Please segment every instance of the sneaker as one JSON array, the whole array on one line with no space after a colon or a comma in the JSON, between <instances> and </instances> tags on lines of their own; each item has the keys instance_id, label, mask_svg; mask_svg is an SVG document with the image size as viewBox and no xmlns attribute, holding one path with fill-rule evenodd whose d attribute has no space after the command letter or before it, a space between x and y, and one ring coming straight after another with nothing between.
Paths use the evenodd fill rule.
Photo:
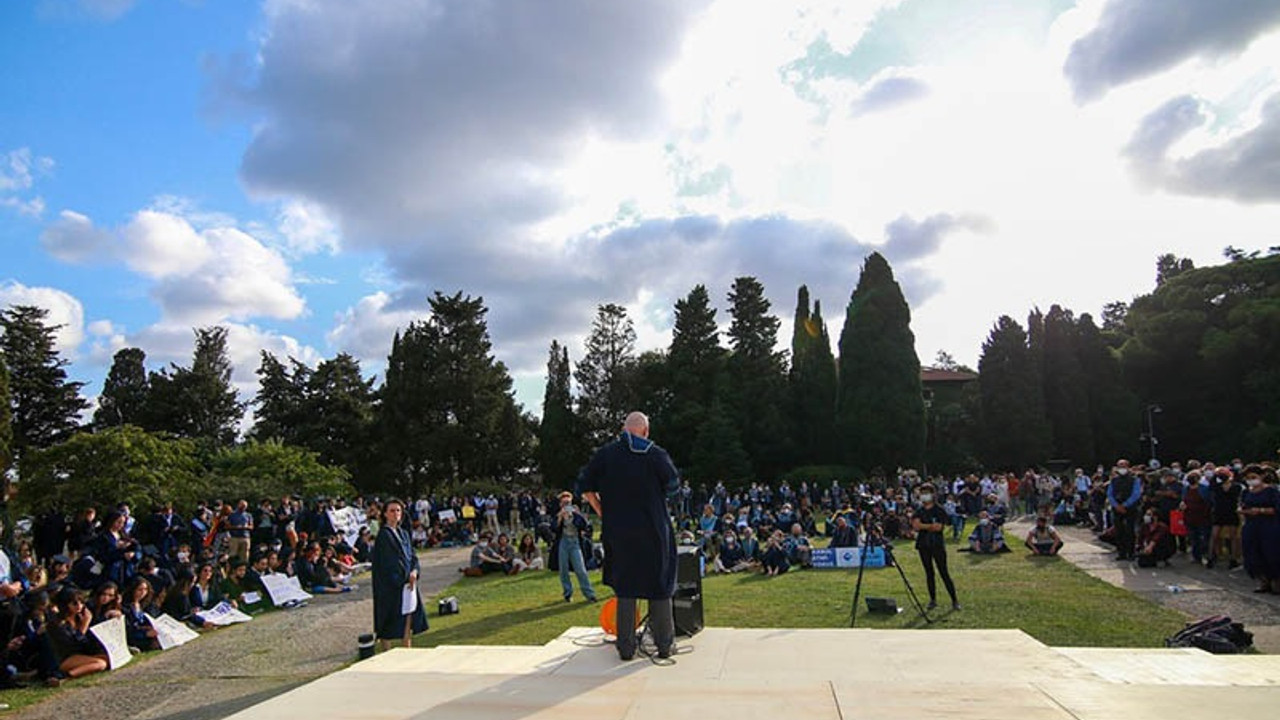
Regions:
<instances>
[{"instance_id":1,"label":"sneaker","mask_svg":"<svg viewBox=\"0 0 1280 720\"><path fill-rule=\"evenodd\" d=\"M597 602L597 597L593 596L591 597L586 598L586 602L589 603L593 603Z\"/></svg>"},{"instance_id":2,"label":"sneaker","mask_svg":"<svg viewBox=\"0 0 1280 720\"><path fill-rule=\"evenodd\" d=\"M629 661L633 659L635 655L636 649L634 644L624 646L624 645L618 643L617 648L619 656L622 661Z\"/></svg>"},{"instance_id":3,"label":"sneaker","mask_svg":"<svg viewBox=\"0 0 1280 720\"><path fill-rule=\"evenodd\" d=\"M570 595L565 595L563 598L564 602L569 603L567 602L571 602L572 596Z\"/></svg>"},{"instance_id":4,"label":"sneaker","mask_svg":"<svg viewBox=\"0 0 1280 720\"><path fill-rule=\"evenodd\" d=\"M657 657L660 659L669 659L673 655L675 650L675 646L674 645L664 648L659 648L657 651Z\"/></svg>"},{"instance_id":5,"label":"sneaker","mask_svg":"<svg viewBox=\"0 0 1280 720\"><path fill-rule=\"evenodd\" d=\"M1229 561L1228 570L1233 570L1240 567L1240 563L1234 560Z\"/></svg>"},{"instance_id":6,"label":"sneaker","mask_svg":"<svg viewBox=\"0 0 1280 720\"><path fill-rule=\"evenodd\" d=\"M936 602L931 600L926 606L926 610L933 610L937 608L937 604Z\"/></svg>"},{"instance_id":7,"label":"sneaker","mask_svg":"<svg viewBox=\"0 0 1280 720\"><path fill-rule=\"evenodd\" d=\"M953 611L960 611L962 608L961 604L957 602L953 602L951 607Z\"/></svg>"}]
</instances>

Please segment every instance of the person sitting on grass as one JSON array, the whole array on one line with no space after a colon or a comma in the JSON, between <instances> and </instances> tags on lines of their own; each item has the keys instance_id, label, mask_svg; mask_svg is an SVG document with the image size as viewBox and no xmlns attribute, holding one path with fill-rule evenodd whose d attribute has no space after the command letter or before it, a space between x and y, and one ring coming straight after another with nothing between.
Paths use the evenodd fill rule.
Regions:
<instances>
[{"instance_id":1,"label":"person sitting on grass","mask_svg":"<svg viewBox=\"0 0 1280 720\"><path fill-rule=\"evenodd\" d=\"M219 580L215 579L215 566L210 563L204 563L199 566L194 580L188 592L192 613L199 613L213 608L226 599L223 594Z\"/></svg>"},{"instance_id":2,"label":"person sitting on grass","mask_svg":"<svg viewBox=\"0 0 1280 720\"><path fill-rule=\"evenodd\" d=\"M100 585L93 591L88 604L91 614L93 625L122 615L121 606L121 599L119 589L114 581L106 581Z\"/></svg>"},{"instance_id":3,"label":"person sitting on grass","mask_svg":"<svg viewBox=\"0 0 1280 720\"><path fill-rule=\"evenodd\" d=\"M809 538L805 535L801 524L797 522L791 525L790 535L785 538L785 546L788 562L793 565L805 568L812 567L812 548Z\"/></svg>"},{"instance_id":4,"label":"person sitting on grass","mask_svg":"<svg viewBox=\"0 0 1280 720\"><path fill-rule=\"evenodd\" d=\"M856 529L850 525L845 515L840 514L835 517L835 527L832 533L831 540L829 547L835 548L846 547L856 547L858 543Z\"/></svg>"},{"instance_id":5,"label":"person sitting on grass","mask_svg":"<svg viewBox=\"0 0 1280 720\"><path fill-rule=\"evenodd\" d=\"M1055 556L1063 545L1061 537L1053 526L1049 525L1047 517L1041 515L1037 517L1035 527L1029 531L1024 544L1034 555L1047 556Z\"/></svg>"},{"instance_id":6,"label":"person sitting on grass","mask_svg":"<svg viewBox=\"0 0 1280 720\"><path fill-rule=\"evenodd\" d=\"M160 649L156 630L151 625L147 615L154 617L160 614L153 604L151 585L146 579L140 576L135 576L126 584L122 611L126 626L126 634L129 647L144 651Z\"/></svg>"},{"instance_id":7,"label":"person sitting on grass","mask_svg":"<svg viewBox=\"0 0 1280 720\"><path fill-rule=\"evenodd\" d=\"M1173 537L1167 524L1159 521L1153 508L1149 507L1144 512L1143 523L1139 531L1137 559L1139 567L1156 567L1158 563L1163 563L1167 568L1170 564L1170 560L1175 550L1175 545Z\"/></svg>"},{"instance_id":8,"label":"person sitting on grass","mask_svg":"<svg viewBox=\"0 0 1280 720\"><path fill-rule=\"evenodd\" d=\"M103 654L97 642L88 635L93 616L85 604L82 592L70 587L61 590L56 599L57 612L55 618L48 626L47 634L60 672L70 680L107 670L109 666L107 656Z\"/></svg>"},{"instance_id":9,"label":"person sitting on grass","mask_svg":"<svg viewBox=\"0 0 1280 720\"><path fill-rule=\"evenodd\" d=\"M747 555L735 532L730 532L725 535L719 555L714 559L714 568L717 573L733 573L750 569L755 565L754 560Z\"/></svg>"},{"instance_id":10,"label":"person sitting on grass","mask_svg":"<svg viewBox=\"0 0 1280 720\"><path fill-rule=\"evenodd\" d=\"M340 587L326 569L322 556L323 549L318 541L312 540L307 543L304 551L293 563L294 573L302 586L306 591L315 594L338 594L351 591L355 587L349 585Z\"/></svg>"},{"instance_id":11,"label":"person sitting on grass","mask_svg":"<svg viewBox=\"0 0 1280 720\"><path fill-rule=\"evenodd\" d=\"M519 570L516 566L516 553L515 548L510 542L509 536L504 532L500 532L497 537L496 542L492 547L494 554L501 558L506 574L511 575L517 574Z\"/></svg>"},{"instance_id":12,"label":"person sitting on grass","mask_svg":"<svg viewBox=\"0 0 1280 720\"><path fill-rule=\"evenodd\" d=\"M790 568L784 544L785 540L781 530L774 530L770 535L763 552L762 567L765 574L769 576L775 576L787 572Z\"/></svg>"},{"instance_id":13,"label":"person sitting on grass","mask_svg":"<svg viewBox=\"0 0 1280 720\"><path fill-rule=\"evenodd\" d=\"M463 570L464 574L469 577L478 577L488 573L499 572L504 573L508 572L509 567L491 544L492 534L486 530L481 533L479 540L471 552L469 566Z\"/></svg>"},{"instance_id":14,"label":"person sitting on grass","mask_svg":"<svg viewBox=\"0 0 1280 720\"><path fill-rule=\"evenodd\" d=\"M516 556L513 560L513 568L517 573L526 570L534 570L543 569L543 557L531 532L526 532L520 538Z\"/></svg>"},{"instance_id":15,"label":"person sitting on grass","mask_svg":"<svg viewBox=\"0 0 1280 720\"><path fill-rule=\"evenodd\" d=\"M1010 551L1005 543L1002 532L999 526L991 520L987 511L983 510L979 512L978 524L968 537L971 552L981 554L994 554Z\"/></svg>"}]
</instances>

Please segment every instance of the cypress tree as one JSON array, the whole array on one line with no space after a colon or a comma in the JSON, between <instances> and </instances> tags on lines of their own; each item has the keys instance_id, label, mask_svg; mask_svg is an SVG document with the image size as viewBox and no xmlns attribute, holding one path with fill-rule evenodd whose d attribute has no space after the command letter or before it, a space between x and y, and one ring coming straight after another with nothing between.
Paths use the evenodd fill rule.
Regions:
<instances>
[{"instance_id":1,"label":"cypress tree","mask_svg":"<svg viewBox=\"0 0 1280 720\"><path fill-rule=\"evenodd\" d=\"M359 487L368 481L371 439L376 398L372 380L363 377L359 361L348 353L341 353L331 359L321 361L313 372L304 364L295 360L292 375L294 383L303 383L301 415L295 432L298 444L317 453L322 463L343 467L351 474Z\"/></svg>"},{"instance_id":2,"label":"cypress tree","mask_svg":"<svg viewBox=\"0 0 1280 720\"><path fill-rule=\"evenodd\" d=\"M1137 399L1124 383L1118 356L1108 345L1101 330L1096 326L1090 314L1084 313L1077 320L1077 352L1088 393L1091 429L1095 443L1095 461L1109 463L1118 458L1130 455L1134 449L1133 439L1139 435Z\"/></svg>"},{"instance_id":3,"label":"cypress tree","mask_svg":"<svg viewBox=\"0 0 1280 720\"><path fill-rule=\"evenodd\" d=\"M711 483L723 481L727 483L745 480L751 477L751 461L741 442L737 424L730 415L727 403L720 397L729 395L724 388L725 380L721 379L721 390L713 401L697 434L690 456L688 477L698 483Z\"/></svg>"},{"instance_id":4,"label":"cypress tree","mask_svg":"<svg viewBox=\"0 0 1280 720\"><path fill-rule=\"evenodd\" d=\"M808 289L803 285L799 287L792 339L792 359L789 380L792 414L792 435L795 446L797 464L801 465L833 463L837 461L835 446L835 410L837 386L836 364L831 349L829 334L821 312L820 301L814 300L811 311Z\"/></svg>"},{"instance_id":5,"label":"cypress tree","mask_svg":"<svg viewBox=\"0 0 1280 720\"><path fill-rule=\"evenodd\" d=\"M93 426L99 429L127 424L143 426L150 388L145 367L145 352L138 348L124 348L115 353L112 365L105 380L93 418Z\"/></svg>"},{"instance_id":6,"label":"cypress tree","mask_svg":"<svg viewBox=\"0 0 1280 720\"><path fill-rule=\"evenodd\" d=\"M1089 395L1086 378L1080 363L1077 346L1075 321L1072 312L1054 304L1043 319L1044 337L1044 366L1043 383L1046 415L1052 430L1054 457L1071 460L1075 465L1094 461L1096 455L1090 418Z\"/></svg>"},{"instance_id":7,"label":"cypress tree","mask_svg":"<svg viewBox=\"0 0 1280 720\"><path fill-rule=\"evenodd\" d=\"M0 490L7 489L7 482L8 472L13 459L13 431L11 421L10 392L9 374L4 354L0 350Z\"/></svg>"},{"instance_id":8,"label":"cypress tree","mask_svg":"<svg viewBox=\"0 0 1280 720\"><path fill-rule=\"evenodd\" d=\"M1045 461L1050 445L1050 430L1043 410L1042 389L1030 350L1027 334L1017 322L1008 316L1001 316L983 345L979 365L979 385L981 414L983 431L981 449L986 466L995 469L1021 469Z\"/></svg>"},{"instance_id":9,"label":"cypress tree","mask_svg":"<svg viewBox=\"0 0 1280 720\"><path fill-rule=\"evenodd\" d=\"M586 443L579 431L579 425L572 409L570 361L567 349L554 340L550 346L541 422L539 426L536 459L541 472L544 486L554 488L568 488L573 486L578 469L585 460Z\"/></svg>"},{"instance_id":10,"label":"cypress tree","mask_svg":"<svg viewBox=\"0 0 1280 720\"><path fill-rule=\"evenodd\" d=\"M614 436L620 429L627 412L633 409L635 398L633 382L636 335L633 324L624 307L612 303L599 306L592 330L586 341L586 351L574 374L579 390L579 414L585 424L591 446L602 444Z\"/></svg>"},{"instance_id":11,"label":"cypress tree","mask_svg":"<svg viewBox=\"0 0 1280 720\"><path fill-rule=\"evenodd\" d=\"M872 253L865 261L860 278L848 305L840 340L839 379L837 414L840 441L845 445L847 463L869 470L878 468L889 474L899 467L918 467L923 458L926 430L919 362L910 325L910 310L888 263L879 253Z\"/></svg>"}]
</instances>

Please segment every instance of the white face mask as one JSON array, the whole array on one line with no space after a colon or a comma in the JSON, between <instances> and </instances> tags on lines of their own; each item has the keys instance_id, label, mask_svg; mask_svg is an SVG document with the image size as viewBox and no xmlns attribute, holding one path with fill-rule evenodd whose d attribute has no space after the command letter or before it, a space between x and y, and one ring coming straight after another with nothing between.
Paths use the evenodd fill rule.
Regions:
<instances>
[{"instance_id":1,"label":"white face mask","mask_svg":"<svg viewBox=\"0 0 1280 720\"><path fill-rule=\"evenodd\" d=\"M1261 479L1257 478L1250 478L1247 482L1250 488L1256 489L1262 486L1263 483Z\"/></svg>"},{"instance_id":2,"label":"white face mask","mask_svg":"<svg viewBox=\"0 0 1280 720\"><path fill-rule=\"evenodd\" d=\"M1127 475L1129 472L1128 468L1120 468L1116 471L1118 475L1123 476Z\"/></svg>"},{"instance_id":3,"label":"white face mask","mask_svg":"<svg viewBox=\"0 0 1280 720\"><path fill-rule=\"evenodd\" d=\"M920 499L922 503L929 503L933 501L934 497L931 493L925 493L920 495Z\"/></svg>"},{"instance_id":4,"label":"white face mask","mask_svg":"<svg viewBox=\"0 0 1280 720\"><path fill-rule=\"evenodd\" d=\"M1144 521L1149 524L1153 523L1155 521L1155 517L1151 515L1148 515L1144 516Z\"/></svg>"},{"instance_id":5,"label":"white face mask","mask_svg":"<svg viewBox=\"0 0 1280 720\"><path fill-rule=\"evenodd\" d=\"M481 541L478 543L479 547L484 548L488 546L489 545L488 541Z\"/></svg>"},{"instance_id":6,"label":"white face mask","mask_svg":"<svg viewBox=\"0 0 1280 720\"><path fill-rule=\"evenodd\" d=\"M980 525L984 525L982 526L988 525L990 521L986 518L983 518L979 520Z\"/></svg>"}]
</instances>

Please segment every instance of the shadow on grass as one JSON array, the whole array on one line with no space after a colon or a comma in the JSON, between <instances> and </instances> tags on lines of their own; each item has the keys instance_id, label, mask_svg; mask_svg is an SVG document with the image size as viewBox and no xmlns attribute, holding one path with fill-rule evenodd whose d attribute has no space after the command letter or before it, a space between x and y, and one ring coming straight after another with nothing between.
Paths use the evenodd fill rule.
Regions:
<instances>
[{"instance_id":1,"label":"shadow on grass","mask_svg":"<svg viewBox=\"0 0 1280 720\"><path fill-rule=\"evenodd\" d=\"M474 638L482 638L491 636L521 625L532 625L554 616L570 613L579 609L579 603L567 603L562 600L555 600L544 605L494 615L490 615L457 624L452 624L434 631L430 629L414 638L415 646L432 647L444 644L473 644ZM461 607L461 613L466 614L466 607Z\"/></svg>"}]
</instances>

